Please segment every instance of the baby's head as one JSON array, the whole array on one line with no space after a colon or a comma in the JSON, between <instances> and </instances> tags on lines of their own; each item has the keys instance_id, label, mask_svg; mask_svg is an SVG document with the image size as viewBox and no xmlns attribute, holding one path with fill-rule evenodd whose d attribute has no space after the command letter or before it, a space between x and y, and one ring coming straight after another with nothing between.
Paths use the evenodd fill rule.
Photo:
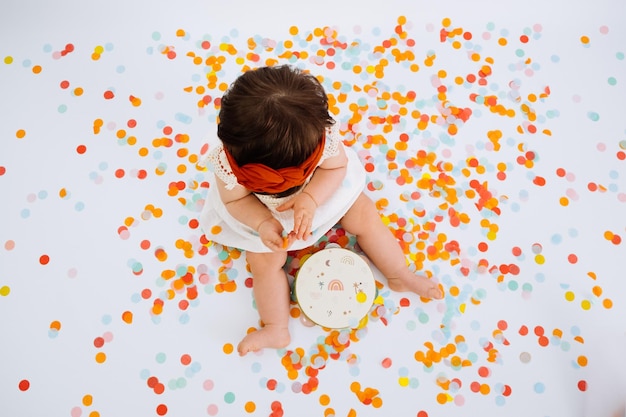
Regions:
<instances>
[{"instance_id":1,"label":"baby's head","mask_svg":"<svg viewBox=\"0 0 626 417\"><path fill-rule=\"evenodd\" d=\"M286 66L264 67L247 71L234 82L223 96L219 115L218 136L239 166L249 163L260 163L276 169L300 165L317 147L327 127L334 123L328 112L328 100L324 89L315 77L296 68Z\"/></svg>"}]
</instances>

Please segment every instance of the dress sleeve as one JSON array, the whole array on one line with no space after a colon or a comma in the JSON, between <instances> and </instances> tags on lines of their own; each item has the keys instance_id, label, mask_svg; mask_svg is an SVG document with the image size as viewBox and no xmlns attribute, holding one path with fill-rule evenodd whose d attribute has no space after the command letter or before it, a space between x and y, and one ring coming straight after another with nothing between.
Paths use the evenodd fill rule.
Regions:
<instances>
[{"instance_id":1,"label":"dress sleeve","mask_svg":"<svg viewBox=\"0 0 626 417\"><path fill-rule=\"evenodd\" d=\"M226 184L226 189L231 190L238 184L237 178L234 174L226 157L223 146L220 144L210 151L207 156L206 161L207 167L220 179Z\"/></svg>"},{"instance_id":2,"label":"dress sleeve","mask_svg":"<svg viewBox=\"0 0 626 417\"><path fill-rule=\"evenodd\" d=\"M324 160L331 157L335 156L339 153L339 149L341 142L341 138L339 130L339 125L337 122L327 129L326 134L325 144L322 157L320 163Z\"/></svg>"}]
</instances>

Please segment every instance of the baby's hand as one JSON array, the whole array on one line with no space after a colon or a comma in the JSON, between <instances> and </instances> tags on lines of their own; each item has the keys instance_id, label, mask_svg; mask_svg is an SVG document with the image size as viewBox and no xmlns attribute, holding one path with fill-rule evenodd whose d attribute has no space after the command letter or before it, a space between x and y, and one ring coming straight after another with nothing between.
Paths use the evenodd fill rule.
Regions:
<instances>
[{"instance_id":1,"label":"baby's hand","mask_svg":"<svg viewBox=\"0 0 626 417\"><path fill-rule=\"evenodd\" d=\"M279 221L272 217L262 222L258 227L258 232L262 242L265 245L274 252L285 251L292 242L293 237L283 237L284 230Z\"/></svg>"},{"instance_id":2,"label":"baby's hand","mask_svg":"<svg viewBox=\"0 0 626 417\"><path fill-rule=\"evenodd\" d=\"M303 192L278 207L277 206L277 211L282 212L290 209L294 209L294 227L293 231L296 239L300 240L308 238L311 234L312 223L317 204L311 195L305 192Z\"/></svg>"}]
</instances>

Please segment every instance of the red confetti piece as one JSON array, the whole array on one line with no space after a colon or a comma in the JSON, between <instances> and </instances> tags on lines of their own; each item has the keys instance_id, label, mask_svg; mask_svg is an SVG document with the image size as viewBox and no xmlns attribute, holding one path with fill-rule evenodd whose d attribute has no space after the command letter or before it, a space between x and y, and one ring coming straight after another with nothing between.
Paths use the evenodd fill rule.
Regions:
<instances>
[{"instance_id":1,"label":"red confetti piece","mask_svg":"<svg viewBox=\"0 0 626 417\"><path fill-rule=\"evenodd\" d=\"M26 391L30 388L30 384L29 380L24 379L19 382L18 387L20 391Z\"/></svg>"},{"instance_id":2,"label":"red confetti piece","mask_svg":"<svg viewBox=\"0 0 626 417\"><path fill-rule=\"evenodd\" d=\"M164 393L165 389L165 385L159 382L157 383L156 383L153 389L153 392L158 395L160 395Z\"/></svg>"},{"instance_id":3,"label":"red confetti piece","mask_svg":"<svg viewBox=\"0 0 626 417\"><path fill-rule=\"evenodd\" d=\"M266 385L269 390L275 390L277 386L277 381L274 379L269 379Z\"/></svg>"},{"instance_id":4,"label":"red confetti piece","mask_svg":"<svg viewBox=\"0 0 626 417\"><path fill-rule=\"evenodd\" d=\"M156 411L157 415L162 416L166 414L167 414L168 409L166 405L164 404L159 404L156 409Z\"/></svg>"},{"instance_id":5,"label":"red confetti piece","mask_svg":"<svg viewBox=\"0 0 626 417\"><path fill-rule=\"evenodd\" d=\"M100 337L96 337L93 343L96 348L100 348L104 345L105 341L104 338Z\"/></svg>"},{"instance_id":6,"label":"red confetti piece","mask_svg":"<svg viewBox=\"0 0 626 417\"><path fill-rule=\"evenodd\" d=\"M382 364L383 368L387 369L391 367L392 361L391 359L387 357L388 358L383 359Z\"/></svg>"},{"instance_id":7,"label":"red confetti piece","mask_svg":"<svg viewBox=\"0 0 626 417\"><path fill-rule=\"evenodd\" d=\"M478 371L479 376L483 377L484 378L489 377L491 373L489 369L489 368L483 366L479 368Z\"/></svg>"}]
</instances>

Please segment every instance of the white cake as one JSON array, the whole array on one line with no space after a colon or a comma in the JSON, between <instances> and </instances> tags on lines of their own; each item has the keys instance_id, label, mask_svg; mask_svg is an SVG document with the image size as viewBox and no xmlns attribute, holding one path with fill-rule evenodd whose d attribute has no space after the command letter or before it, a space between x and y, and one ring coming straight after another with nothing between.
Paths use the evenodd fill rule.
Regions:
<instances>
[{"instance_id":1,"label":"white cake","mask_svg":"<svg viewBox=\"0 0 626 417\"><path fill-rule=\"evenodd\" d=\"M356 328L363 317L367 315L374 301L376 292L375 280L372 272L366 261L357 254L342 248L323 249L305 260L298 273L295 282L295 293L297 301L302 311L312 322L327 328Z\"/></svg>"}]
</instances>

